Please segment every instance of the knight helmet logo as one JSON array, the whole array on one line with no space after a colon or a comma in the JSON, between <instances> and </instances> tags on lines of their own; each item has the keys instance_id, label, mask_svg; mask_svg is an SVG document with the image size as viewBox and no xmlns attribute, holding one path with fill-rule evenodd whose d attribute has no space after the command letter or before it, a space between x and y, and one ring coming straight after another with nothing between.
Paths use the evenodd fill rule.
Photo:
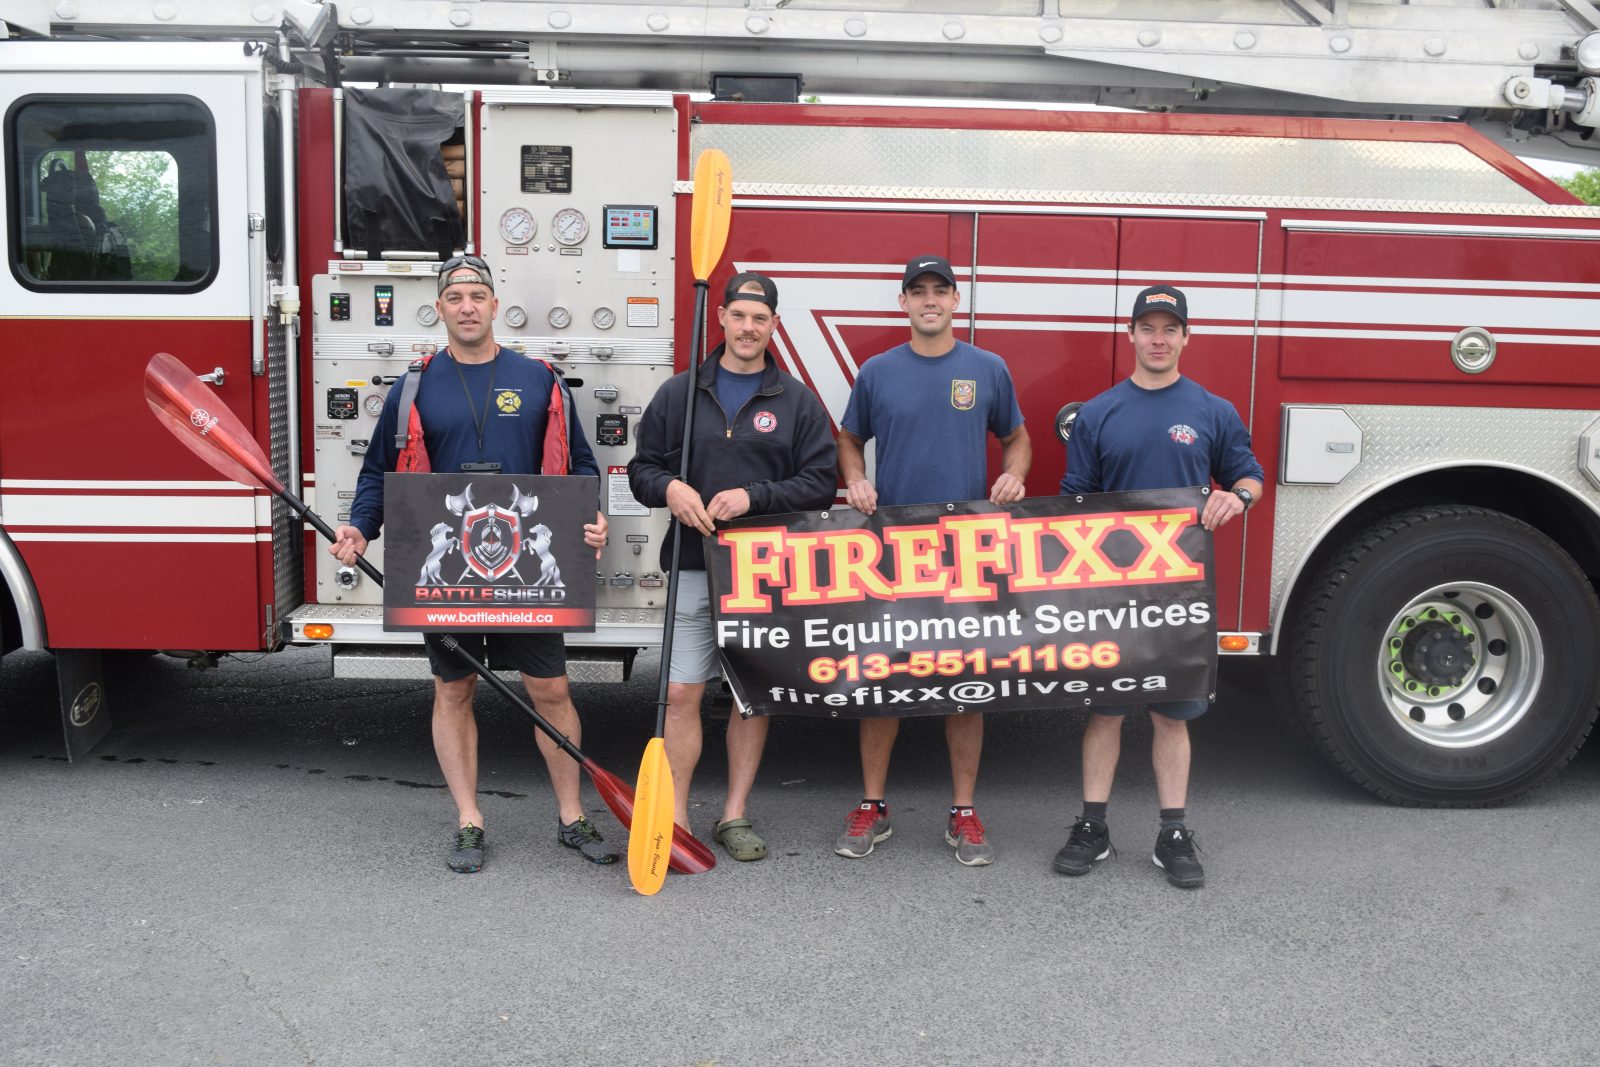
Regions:
<instances>
[{"instance_id":1,"label":"knight helmet logo","mask_svg":"<svg viewBox=\"0 0 1600 1067\"><path fill-rule=\"evenodd\" d=\"M472 501L472 487L470 483L461 494L445 497L446 508L462 518L459 537L451 537L448 526L439 523L432 530L433 551L424 567L419 584L437 584L429 581L437 571L444 556L453 549L460 552L465 564L457 583L472 575L490 583L509 577L524 581L516 566L524 547L522 520L538 507L537 496L525 496L515 486L509 506L491 503L479 506Z\"/></svg>"}]
</instances>

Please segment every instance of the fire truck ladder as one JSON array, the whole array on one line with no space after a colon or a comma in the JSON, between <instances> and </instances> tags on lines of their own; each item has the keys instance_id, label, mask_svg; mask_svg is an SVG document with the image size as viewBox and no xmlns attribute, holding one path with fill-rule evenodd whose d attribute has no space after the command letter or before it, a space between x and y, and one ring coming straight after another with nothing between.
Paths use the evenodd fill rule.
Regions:
<instances>
[{"instance_id":1,"label":"fire truck ladder","mask_svg":"<svg viewBox=\"0 0 1600 1067\"><path fill-rule=\"evenodd\" d=\"M1090 103L1148 110L1399 117L1463 121L1523 153L1587 163L1595 158L1592 133L1600 117L1600 10L1584 0L1366 0L1235 0L1210 4L1169 0L934 0L909 6L900 0L669 0L653 3L561 3L526 0L159 0L11 0L4 18L12 34L108 38L262 38L286 26L298 42L337 60L344 78L363 81L554 84L580 88L643 88L704 91L718 78L719 92L753 98L791 98L799 92L993 98L1048 103Z\"/></svg>"}]
</instances>

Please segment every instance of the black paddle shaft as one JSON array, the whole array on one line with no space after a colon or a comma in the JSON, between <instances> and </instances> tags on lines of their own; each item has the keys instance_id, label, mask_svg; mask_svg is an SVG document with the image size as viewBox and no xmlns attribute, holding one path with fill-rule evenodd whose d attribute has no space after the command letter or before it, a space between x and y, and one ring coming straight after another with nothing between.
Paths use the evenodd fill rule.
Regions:
<instances>
[{"instance_id":1,"label":"black paddle shaft","mask_svg":"<svg viewBox=\"0 0 1600 1067\"><path fill-rule=\"evenodd\" d=\"M657 720L654 737L663 737L667 709L671 654L675 627L675 611L677 602L681 544L687 527L680 520L674 523L660 661ZM701 361L700 350L703 343L704 320L709 287L708 280L696 279L696 308L692 324L688 378L682 440L679 479L688 485L691 446Z\"/></svg>"},{"instance_id":2,"label":"black paddle shaft","mask_svg":"<svg viewBox=\"0 0 1600 1067\"><path fill-rule=\"evenodd\" d=\"M535 725L541 730L565 752L579 763L587 766L590 760L569 739L538 713L526 699L512 688L482 662L465 650L451 634L424 634L424 642L433 641L463 659L479 676L504 697L531 717ZM292 510L332 544L338 541L336 533L322 518L292 493L285 490L278 494ZM384 575L368 559L358 554L356 558L356 565L381 588L384 583Z\"/></svg>"}]
</instances>

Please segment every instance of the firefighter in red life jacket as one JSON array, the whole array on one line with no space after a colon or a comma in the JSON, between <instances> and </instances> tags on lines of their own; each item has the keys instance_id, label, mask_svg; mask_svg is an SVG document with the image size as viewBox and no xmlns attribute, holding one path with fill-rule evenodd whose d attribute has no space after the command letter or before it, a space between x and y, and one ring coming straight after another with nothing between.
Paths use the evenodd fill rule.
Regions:
<instances>
[{"instance_id":1,"label":"firefighter in red life jacket","mask_svg":"<svg viewBox=\"0 0 1600 1067\"><path fill-rule=\"evenodd\" d=\"M489 264L475 256L461 256L442 264L436 306L448 334L448 346L438 359L422 360L391 390L365 458L348 525L338 527L330 552L347 566L378 536L383 516L383 476L386 471L479 470L516 474L598 474L598 466L571 408L571 396L551 366L499 347L492 326L498 307ZM459 829L452 837L446 863L457 873L477 872L484 860L484 820L477 793L477 729L472 706L477 677L462 659L428 641L427 649L435 680L432 733L440 766L458 810ZM537 710L575 743L581 743L581 723L570 697L562 635L548 634L456 635L462 646L482 660L486 647L495 664L516 666ZM614 863L618 857L582 813L579 766L539 732L535 737L548 767L559 808L557 841L596 863ZM584 541L598 551L607 537L607 519L599 512L594 523L584 525Z\"/></svg>"}]
</instances>

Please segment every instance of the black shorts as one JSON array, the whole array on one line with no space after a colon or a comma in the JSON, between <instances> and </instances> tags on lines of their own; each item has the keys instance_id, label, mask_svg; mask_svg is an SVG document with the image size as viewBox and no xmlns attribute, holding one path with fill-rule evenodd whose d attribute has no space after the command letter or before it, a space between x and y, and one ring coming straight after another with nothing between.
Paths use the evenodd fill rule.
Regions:
<instances>
[{"instance_id":1,"label":"black shorts","mask_svg":"<svg viewBox=\"0 0 1600 1067\"><path fill-rule=\"evenodd\" d=\"M496 670L512 669L536 678L562 677L567 673L563 636L558 633L514 633L489 635L475 634L454 634L456 641L466 652ZM438 635L430 635L425 643L432 673L444 682L453 682L475 674L473 668L460 656L437 645ZM487 640L487 659L484 653Z\"/></svg>"}]
</instances>

